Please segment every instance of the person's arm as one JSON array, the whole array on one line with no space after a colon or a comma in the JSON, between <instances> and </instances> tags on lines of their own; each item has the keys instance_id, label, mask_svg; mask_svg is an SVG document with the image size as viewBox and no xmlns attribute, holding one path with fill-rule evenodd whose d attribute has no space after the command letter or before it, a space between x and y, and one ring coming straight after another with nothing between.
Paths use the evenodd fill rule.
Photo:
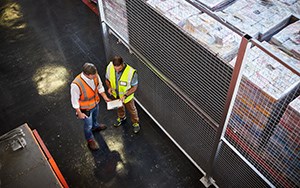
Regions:
<instances>
[{"instance_id":1,"label":"person's arm","mask_svg":"<svg viewBox=\"0 0 300 188\"><path fill-rule=\"evenodd\" d=\"M109 80L107 79L106 78L105 82L108 89L108 94L111 95L113 94L111 93L115 90L112 88L111 89L111 85Z\"/></svg>"},{"instance_id":2,"label":"person's arm","mask_svg":"<svg viewBox=\"0 0 300 188\"><path fill-rule=\"evenodd\" d=\"M132 87L127 91L121 99L123 102L126 98L127 97L132 94L137 90L138 86L138 76L136 72L135 72L132 79L131 84Z\"/></svg>"},{"instance_id":3,"label":"person's arm","mask_svg":"<svg viewBox=\"0 0 300 188\"><path fill-rule=\"evenodd\" d=\"M105 101L107 102L111 101L111 99L107 97L106 93L104 92L100 93L100 94Z\"/></svg>"},{"instance_id":4,"label":"person's arm","mask_svg":"<svg viewBox=\"0 0 300 188\"><path fill-rule=\"evenodd\" d=\"M98 74L99 85L98 86L98 91L99 93L106 102L107 102L111 101L112 100L108 98L105 92L105 90L102 83L102 82Z\"/></svg>"},{"instance_id":5,"label":"person's arm","mask_svg":"<svg viewBox=\"0 0 300 188\"><path fill-rule=\"evenodd\" d=\"M88 117L83 113L81 112L79 102L80 94L80 90L78 86L76 84L72 83L71 86L71 99L72 107L75 109L77 117L80 119L84 119Z\"/></svg>"},{"instance_id":6,"label":"person's arm","mask_svg":"<svg viewBox=\"0 0 300 188\"><path fill-rule=\"evenodd\" d=\"M81 112L80 108L76 108L75 111L76 109L76 114L79 119L84 119L89 117L85 114Z\"/></svg>"},{"instance_id":7,"label":"person's arm","mask_svg":"<svg viewBox=\"0 0 300 188\"><path fill-rule=\"evenodd\" d=\"M127 98L125 97L127 97L132 94L137 90L138 86L139 85L134 85L136 86L132 86L126 93L127 94L125 94L120 98L122 102Z\"/></svg>"}]
</instances>

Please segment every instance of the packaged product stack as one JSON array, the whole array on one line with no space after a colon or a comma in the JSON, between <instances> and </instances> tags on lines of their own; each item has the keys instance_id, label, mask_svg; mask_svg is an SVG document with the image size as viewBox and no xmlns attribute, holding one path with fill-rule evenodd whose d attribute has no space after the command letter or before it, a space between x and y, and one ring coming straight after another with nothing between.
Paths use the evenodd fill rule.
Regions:
<instances>
[{"instance_id":1,"label":"packaged product stack","mask_svg":"<svg viewBox=\"0 0 300 188\"><path fill-rule=\"evenodd\" d=\"M269 141L266 151L263 156L263 159L267 161L274 169L281 172L281 175L285 177L287 181L285 185L287 184L291 187L298 185L299 187L300 175L300 153L299 149L300 141L300 97L299 97L292 101L286 110L280 122L276 127L274 132Z\"/></svg>"},{"instance_id":2,"label":"packaged product stack","mask_svg":"<svg viewBox=\"0 0 300 188\"><path fill-rule=\"evenodd\" d=\"M259 139L259 136L264 128L273 110L276 110L276 104L281 100L291 94L290 91L299 85L300 81L300 77L293 73L285 67L256 47L254 47L249 50L249 54L246 58L243 76L237 96L231 117L229 124L229 126L236 134L240 136L240 139L254 147ZM235 63L235 59L229 63L233 67Z\"/></svg>"},{"instance_id":3,"label":"packaged product stack","mask_svg":"<svg viewBox=\"0 0 300 188\"><path fill-rule=\"evenodd\" d=\"M105 17L109 26L119 34L124 39L128 42L128 29L127 20L126 7L125 0L103 0L104 11Z\"/></svg>"},{"instance_id":4,"label":"packaged product stack","mask_svg":"<svg viewBox=\"0 0 300 188\"><path fill-rule=\"evenodd\" d=\"M191 35L199 42L203 45L207 46L208 49L228 63L237 55L238 50L241 39L242 38L229 29L218 22L207 14L203 13L204 14L200 14L194 15L188 18L183 26L184 30Z\"/></svg>"},{"instance_id":5,"label":"packaged product stack","mask_svg":"<svg viewBox=\"0 0 300 188\"><path fill-rule=\"evenodd\" d=\"M278 33L271 38L271 42L277 45L278 46L287 53L296 58L299 60L300 60L300 20L297 21L289 25L284 28Z\"/></svg>"},{"instance_id":6,"label":"packaged product stack","mask_svg":"<svg viewBox=\"0 0 300 188\"><path fill-rule=\"evenodd\" d=\"M180 25L185 22L186 19L192 15L200 13L201 11L189 3L183 0L148 0L147 3L149 4L157 10L158 10L170 20L177 25L181 26Z\"/></svg>"},{"instance_id":7,"label":"packaged product stack","mask_svg":"<svg viewBox=\"0 0 300 188\"><path fill-rule=\"evenodd\" d=\"M183 0L175 0L177 1L169 0L164 1L160 0L150 0L146 2L164 15L170 20L177 25L181 27L188 33L193 36L196 40L207 47L210 51L218 56L223 59L227 63L231 61L237 54L241 38L235 33L224 26L208 15L200 12L197 8Z\"/></svg>"},{"instance_id":8,"label":"packaged product stack","mask_svg":"<svg viewBox=\"0 0 300 188\"><path fill-rule=\"evenodd\" d=\"M278 3L282 6L285 7L290 10L290 11L295 17L300 18L300 1L298 0L278 0L277 3Z\"/></svg>"},{"instance_id":9,"label":"packaged product stack","mask_svg":"<svg viewBox=\"0 0 300 188\"><path fill-rule=\"evenodd\" d=\"M287 5L290 6L296 3L298 0L278 0L278 1Z\"/></svg>"},{"instance_id":10,"label":"packaged product stack","mask_svg":"<svg viewBox=\"0 0 300 188\"><path fill-rule=\"evenodd\" d=\"M224 7L230 3L234 1L235 0L195 0L198 2L205 5L206 6L213 11L222 9Z\"/></svg>"},{"instance_id":11,"label":"packaged product stack","mask_svg":"<svg viewBox=\"0 0 300 188\"><path fill-rule=\"evenodd\" d=\"M281 50L282 48L272 44L265 41L261 43L265 48L269 50L282 60L287 64L297 71L300 72L300 60L293 58L294 57L285 52Z\"/></svg>"},{"instance_id":12,"label":"packaged product stack","mask_svg":"<svg viewBox=\"0 0 300 188\"><path fill-rule=\"evenodd\" d=\"M285 26L288 22L291 16L291 13L289 9L271 1L244 0L237 0L237 1L223 10L217 13L221 17L231 24L236 27L243 32L248 34L254 38L262 37L260 38L266 38L272 34L279 29ZM262 3L266 1L268 3Z\"/></svg>"}]
</instances>

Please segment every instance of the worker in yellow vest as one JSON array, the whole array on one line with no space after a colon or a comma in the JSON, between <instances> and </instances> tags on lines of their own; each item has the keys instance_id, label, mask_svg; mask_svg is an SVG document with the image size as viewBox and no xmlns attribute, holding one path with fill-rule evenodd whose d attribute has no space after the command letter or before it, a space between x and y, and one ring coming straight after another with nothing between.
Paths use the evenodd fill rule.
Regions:
<instances>
[{"instance_id":1,"label":"worker in yellow vest","mask_svg":"<svg viewBox=\"0 0 300 188\"><path fill-rule=\"evenodd\" d=\"M84 134L88 144L88 147L92 150L99 150L99 145L95 140L92 132L97 132L106 129L106 126L103 124L98 124L97 117L99 113L99 104L100 100L99 93L106 102L110 101L105 92L103 85L99 76L97 73L97 70L94 64L88 63L83 64L83 69L82 73L77 76L76 77L71 84L71 102L73 107L76 111L77 118L84 121Z\"/></svg>"},{"instance_id":2,"label":"worker in yellow vest","mask_svg":"<svg viewBox=\"0 0 300 188\"><path fill-rule=\"evenodd\" d=\"M137 110L135 105L134 98L134 94L137 89L138 85L138 76L136 70L129 65L123 62L123 58L119 56L115 56L111 62L108 65L106 69L106 84L108 88L108 93L113 96L114 99L119 99L123 102L123 106L118 108L117 113L118 116L117 121L114 125L116 128L124 123L126 118L125 106L130 114L132 124L134 133L138 133L140 130L139 119Z\"/></svg>"}]
</instances>

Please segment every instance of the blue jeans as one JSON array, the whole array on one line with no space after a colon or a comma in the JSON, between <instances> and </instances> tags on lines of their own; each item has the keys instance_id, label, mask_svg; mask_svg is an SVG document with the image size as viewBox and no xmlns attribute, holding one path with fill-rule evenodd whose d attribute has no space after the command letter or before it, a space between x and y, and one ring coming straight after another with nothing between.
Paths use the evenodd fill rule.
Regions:
<instances>
[{"instance_id":1,"label":"blue jeans","mask_svg":"<svg viewBox=\"0 0 300 188\"><path fill-rule=\"evenodd\" d=\"M83 119L84 123L84 131L85 137L87 141L94 138L92 131L94 129L98 127L99 127L99 122L98 124L97 119L99 112L99 105L97 104L94 108L90 110L90 114L88 118Z\"/></svg>"}]
</instances>

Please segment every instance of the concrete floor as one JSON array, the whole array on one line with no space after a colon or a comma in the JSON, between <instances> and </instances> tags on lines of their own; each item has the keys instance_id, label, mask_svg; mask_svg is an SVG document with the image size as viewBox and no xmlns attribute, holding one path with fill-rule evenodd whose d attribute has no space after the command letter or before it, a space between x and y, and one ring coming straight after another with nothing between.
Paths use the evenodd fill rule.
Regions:
<instances>
[{"instance_id":1,"label":"concrete floor","mask_svg":"<svg viewBox=\"0 0 300 188\"><path fill-rule=\"evenodd\" d=\"M70 187L203 187L199 180L203 176L200 172L138 105L142 130L139 134L134 135L130 123L118 128L111 126L116 118L116 111L105 111L105 102L101 101L99 121L108 125L108 129L94 135L102 148L98 152L92 152L87 148L83 133L83 125L81 121L76 119L74 110L71 108L69 87L74 77L81 72L81 68L84 62L91 62L95 64L103 81L106 64L111 55L118 54L124 56L127 61L131 59L136 60L121 44L117 44L113 36L109 36L110 48L105 48L98 16L94 13L81 1L62 0L58 1L46 0L35 1L31 0L1 0L0 5L0 81L1 86L0 95L0 135L27 122L32 129L37 129L64 176ZM109 49L114 51L105 52Z\"/></svg>"}]
</instances>

